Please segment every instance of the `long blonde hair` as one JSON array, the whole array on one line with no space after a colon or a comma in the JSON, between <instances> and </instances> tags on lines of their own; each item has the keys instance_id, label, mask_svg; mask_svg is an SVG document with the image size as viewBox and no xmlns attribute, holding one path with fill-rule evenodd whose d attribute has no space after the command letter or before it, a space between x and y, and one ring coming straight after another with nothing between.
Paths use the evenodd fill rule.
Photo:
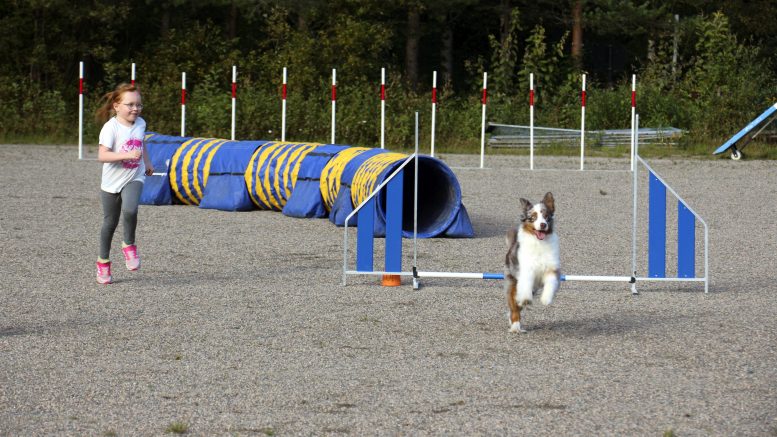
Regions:
<instances>
[{"instance_id":1,"label":"long blonde hair","mask_svg":"<svg viewBox=\"0 0 777 437\"><path fill-rule=\"evenodd\" d=\"M115 113L113 106L116 103L120 103L124 94L128 92L139 92L138 88L135 85L126 83L121 83L112 91L105 94L102 98L105 102L95 111L95 118L98 122L103 123L107 122Z\"/></svg>"}]
</instances>

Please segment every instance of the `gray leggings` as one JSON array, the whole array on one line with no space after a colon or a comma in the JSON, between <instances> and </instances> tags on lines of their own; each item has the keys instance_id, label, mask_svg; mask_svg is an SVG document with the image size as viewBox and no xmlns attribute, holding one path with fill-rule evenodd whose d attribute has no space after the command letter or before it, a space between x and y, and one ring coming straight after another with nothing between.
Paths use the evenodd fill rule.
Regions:
<instances>
[{"instance_id":1,"label":"gray leggings","mask_svg":"<svg viewBox=\"0 0 777 437\"><path fill-rule=\"evenodd\" d=\"M123 215L123 228L124 242L129 245L135 244L135 232L137 224L137 216L139 200L143 185L141 181L133 181L128 184L122 189L120 193L109 193L101 190L101 197L104 217L100 235L100 240L99 257L103 259L109 259L111 245L114 233L118 224L120 215Z\"/></svg>"}]
</instances>

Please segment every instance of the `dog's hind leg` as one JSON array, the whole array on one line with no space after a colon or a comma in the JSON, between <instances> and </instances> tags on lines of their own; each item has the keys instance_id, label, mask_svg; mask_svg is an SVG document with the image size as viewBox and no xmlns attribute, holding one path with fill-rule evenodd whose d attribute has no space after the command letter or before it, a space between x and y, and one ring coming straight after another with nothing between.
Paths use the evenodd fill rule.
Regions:
<instances>
[{"instance_id":1,"label":"dog's hind leg","mask_svg":"<svg viewBox=\"0 0 777 437\"><path fill-rule=\"evenodd\" d=\"M520 321L521 317L521 307L518 303L516 298L517 288L517 280L512 275L508 274L505 277L505 287L507 294L508 305L510 310L510 332L525 332L521 327Z\"/></svg>"},{"instance_id":2,"label":"dog's hind leg","mask_svg":"<svg viewBox=\"0 0 777 437\"><path fill-rule=\"evenodd\" d=\"M559 274L558 270L550 270L545 272L543 279L544 284L542 293L540 301L545 305L548 305L552 303L555 295L559 287Z\"/></svg>"}]
</instances>

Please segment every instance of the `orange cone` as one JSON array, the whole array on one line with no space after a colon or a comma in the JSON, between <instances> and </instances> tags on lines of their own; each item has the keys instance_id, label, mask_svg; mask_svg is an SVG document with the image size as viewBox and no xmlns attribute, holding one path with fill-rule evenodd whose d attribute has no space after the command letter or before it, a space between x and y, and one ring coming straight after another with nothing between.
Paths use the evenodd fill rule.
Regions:
<instances>
[{"instance_id":1,"label":"orange cone","mask_svg":"<svg viewBox=\"0 0 777 437\"><path fill-rule=\"evenodd\" d=\"M385 273L382 277L381 284L382 286L386 286L390 287L399 286L401 285L401 279L400 275L386 274Z\"/></svg>"}]
</instances>

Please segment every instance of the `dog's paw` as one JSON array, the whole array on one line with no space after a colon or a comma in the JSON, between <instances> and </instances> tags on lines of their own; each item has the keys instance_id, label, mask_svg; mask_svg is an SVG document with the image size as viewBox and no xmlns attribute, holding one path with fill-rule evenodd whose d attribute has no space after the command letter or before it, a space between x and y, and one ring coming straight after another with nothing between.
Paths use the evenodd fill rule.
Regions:
<instances>
[{"instance_id":1,"label":"dog's paw","mask_svg":"<svg viewBox=\"0 0 777 437\"><path fill-rule=\"evenodd\" d=\"M525 307L531 305L532 303L532 299L530 298L526 298L521 300L517 303L522 307Z\"/></svg>"},{"instance_id":2,"label":"dog's paw","mask_svg":"<svg viewBox=\"0 0 777 437\"><path fill-rule=\"evenodd\" d=\"M512 323L509 329L509 332L514 333L526 333L526 330L522 329L521 326L520 322L514 322L516 323Z\"/></svg>"},{"instance_id":3,"label":"dog's paw","mask_svg":"<svg viewBox=\"0 0 777 437\"><path fill-rule=\"evenodd\" d=\"M540 299L542 304L546 305L550 305L553 301L554 299L554 295L552 294L543 294Z\"/></svg>"}]
</instances>

